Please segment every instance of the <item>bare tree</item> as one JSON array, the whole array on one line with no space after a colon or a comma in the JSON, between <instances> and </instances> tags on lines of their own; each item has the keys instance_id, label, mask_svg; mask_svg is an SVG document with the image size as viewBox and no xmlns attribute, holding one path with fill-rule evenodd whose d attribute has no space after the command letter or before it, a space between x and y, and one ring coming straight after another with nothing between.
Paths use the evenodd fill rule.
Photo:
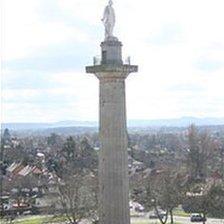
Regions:
<instances>
[{"instance_id":1,"label":"bare tree","mask_svg":"<svg viewBox=\"0 0 224 224\"><path fill-rule=\"evenodd\" d=\"M207 176L208 176L208 163L210 158L211 158L214 146L211 138L208 132L199 133L194 125L191 125L188 132L188 144L189 146L187 158L187 165L190 175L192 182L197 181L201 182L205 181Z\"/></svg>"},{"instance_id":2,"label":"bare tree","mask_svg":"<svg viewBox=\"0 0 224 224\"><path fill-rule=\"evenodd\" d=\"M190 192L188 192L186 199L183 204L183 207L186 212L193 213L195 212L204 214L203 215L204 219L203 223L207 222L206 221L206 217L208 214L214 217L218 218L223 218L224 216L223 212L224 208L224 185L221 183L211 183L209 182L205 184L204 183L196 184L192 187Z\"/></svg>"},{"instance_id":3,"label":"bare tree","mask_svg":"<svg viewBox=\"0 0 224 224\"><path fill-rule=\"evenodd\" d=\"M142 204L148 209L154 209L161 223L161 224L165 224L168 219L169 213L171 218L171 223L174 223L173 214L173 209L182 203L185 193L185 186L181 184L183 183L182 175L177 174L174 170L172 172L169 168L165 169L160 173L156 174L152 174L141 183L139 187L135 188L133 198L137 201ZM166 213L165 217L161 217L159 213L159 208L164 210Z\"/></svg>"},{"instance_id":4,"label":"bare tree","mask_svg":"<svg viewBox=\"0 0 224 224\"><path fill-rule=\"evenodd\" d=\"M58 192L60 207L59 209L60 213L65 215L67 219L70 223L75 224L79 223L82 219L86 218L90 218L96 213L97 195L98 191L96 170L97 162L96 155L94 150L89 144L87 139L83 139L82 141L76 141L71 137L69 137L64 144L60 152L60 164L55 171L56 175L56 180Z\"/></svg>"},{"instance_id":5,"label":"bare tree","mask_svg":"<svg viewBox=\"0 0 224 224\"><path fill-rule=\"evenodd\" d=\"M87 218L89 218L93 213L93 212L96 208L95 193L92 189L91 184L91 177L89 176L84 175L80 174L76 174L69 177L65 178L58 183L59 197L59 202L61 207L60 211L65 215L67 219L70 223L75 224L79 223L82 219Z\"/></svg>"}]
</instances>

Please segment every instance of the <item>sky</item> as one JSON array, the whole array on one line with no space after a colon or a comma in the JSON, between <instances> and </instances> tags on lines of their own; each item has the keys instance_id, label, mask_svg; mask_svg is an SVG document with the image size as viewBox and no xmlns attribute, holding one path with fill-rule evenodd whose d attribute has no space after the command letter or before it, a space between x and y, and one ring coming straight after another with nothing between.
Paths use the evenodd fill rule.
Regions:
<instances>
[{"instance_id":1,"label":"sky","mask_svg":"<svg viewBox=\"0 0 224 224\"><path fill-rule=\"evenodd\" d=\"M126 81L127 115L128 119L152 119L175 118L188 116L201 117L224 117L224 109L224 0L113 0L116 17L116 22L114 34L123 44L123 58L131 56L131 63L139 66L139 72L130 74ZM107 4L108 0L2 0L1 53L2 57L1 72L1 122L52 122L70 120L86 120L93 121L98 119L98 80L94 75L85 73L85 66L93 64L93 57L100 54L100 43L104 38L104 28L101 20L104 8Z\"/></svg>"}]
</instances>

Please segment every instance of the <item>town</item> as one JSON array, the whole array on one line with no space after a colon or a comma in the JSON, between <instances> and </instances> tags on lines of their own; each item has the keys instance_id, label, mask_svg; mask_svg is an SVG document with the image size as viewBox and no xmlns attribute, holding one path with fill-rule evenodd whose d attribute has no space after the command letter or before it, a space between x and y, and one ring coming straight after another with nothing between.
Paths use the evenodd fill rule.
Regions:
<instances>
[{"instance_id":1,"label":"town","mask_svg":"<svg viewBox=\"0 0 224 224\"><path fill-rule=\"evenodd\" d=\"M223 189L224 179L224 126L208 127L197 127L193 125L187 128L175 129L171 131L150 131L130 132L128 146L128 162L130 186L130 210L134 219L142 217L161 219L161 223L167 223L163 221L169 218L173 220L179 216L189 217L193 213L200 213L207 219L211 218L222 219L224 214L223 200L224 193ZM1 138L2 155L1 153L1 214L5 220L15 220L22 217L37 216L49 216L49 221L71 220L75 223L83 219L91 220L96 223L98 219L97 205L98 201L98 164L99 142L98 133L93 132L69 135L65 134L35 135L25 136L19 132L11 131L5 129ZM75 216L70 216L72 210Z\"/></svg>"}]
</instances>

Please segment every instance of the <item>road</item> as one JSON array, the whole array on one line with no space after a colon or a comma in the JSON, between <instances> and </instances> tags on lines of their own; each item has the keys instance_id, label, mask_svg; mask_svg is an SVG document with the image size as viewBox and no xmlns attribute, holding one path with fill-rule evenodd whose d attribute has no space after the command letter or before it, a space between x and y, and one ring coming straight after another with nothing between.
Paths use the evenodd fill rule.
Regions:
<instances>
[{"instance_id":1,"label":"road","mask_svg":"<svg viewBox=\"0 0 224 224\"><path fill-rule=\"evenodd\" d=\"M159 220L156 222L156 219L152 219L146 218L149 216L145 215L144 216L138 217L132 217L132 224L139 224L137 223L146 224L155 224L160 223ZM190 218L189 217L185 217L175 216L174 218L175 222L182 224L193 224L195 223L190 222ZM224 224L224 219L216 219L208 218L206 224ZM195 224L201 224L203 222L196 222ZM169 219L168 222L169 224Z\"/></svg>"},{"instance_id":2,"label":"road","mask_svg":"<svg viewBox=\"0 0 224 224\"><path fill-rule=\"evenodd\" d=\"M175 221L179 222L183 224L187 224L191 223L192 224L192 222L190 222L190 218L188 217L177 217L179 216L173 218L175 218ZM206 224L224 224L224 220L222 219L223 220L219 219L216 219L208 218Z\"/></svg>"}]
</instances>

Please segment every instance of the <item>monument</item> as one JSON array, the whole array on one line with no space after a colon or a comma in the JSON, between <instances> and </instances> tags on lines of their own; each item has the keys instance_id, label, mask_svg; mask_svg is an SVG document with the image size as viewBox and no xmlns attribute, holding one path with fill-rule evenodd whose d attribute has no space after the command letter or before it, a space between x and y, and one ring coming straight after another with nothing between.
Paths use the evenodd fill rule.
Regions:
<instances>
[{"instance_id":1,"label":"monument","mask_svg":"<svg viewBox=\"0 0 224 224\"><path fill-rule=\"evenodd\" d=\"M138 70L138 66L123 63L122 56L122 43L113 35L113 31L115 23L115 14L112 6L113 2L110 0L104 11L104 14L102 20L105 27L105 38L101 45L101 59L98 64L94 59L94 66L86 66L86 72L95 74L99 80L100 90L100 128L99 132L100 140L99 165L99 184L100 188L99 205L99 214L100 224L130 224L129 195L128 165L127 144L126 106L125 99L125 80L129 74Z\"/></svg>"}]
</instances>

